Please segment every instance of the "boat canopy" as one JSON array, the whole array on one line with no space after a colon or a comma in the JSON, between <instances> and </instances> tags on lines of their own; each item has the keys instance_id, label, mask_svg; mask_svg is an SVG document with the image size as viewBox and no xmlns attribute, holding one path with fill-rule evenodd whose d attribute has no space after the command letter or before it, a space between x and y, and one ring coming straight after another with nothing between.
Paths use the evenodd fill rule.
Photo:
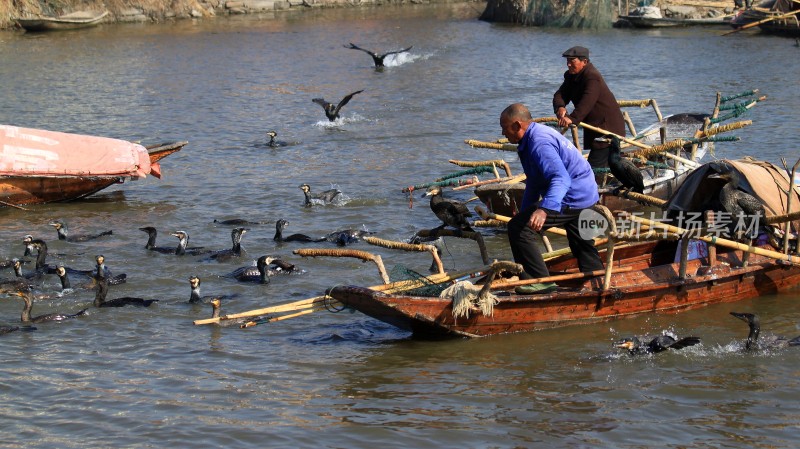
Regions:
<instances>
[{"instance_id":1,"label":"boat canopy","mask_svg":"<svg viewBox=\"0 0 800 449\"><path fill-rule=\"evenodd\" d=\"M726 172L728 167L739 174L739 189L752 195L763 203L768 217L788 214L787 205L787 192L790 186L789 177L785 170L768 162L755 160L750 157L737 160L719 160L702 165L690 173L675 193L664 206L665 210L672 212L682 211L687 212L703 212L707 210L722 210L719 201L719 194L726 181L718 178L710 178L711 175ZM794 187L791 212L800 211L800 193Z\"/></svg>"},{"instance_id":2,"label":"boat canopy","mask_svg":"<svg viewBox=\"0 0 800 449\"><path fill-rule=\"evenodd\" d=\"M0 125L0 176L114 176L136 178L142 178L151 173L151 164L147 149L142 146L124 140L35 129L4 125Z\"/></svg>"}]
</instances>

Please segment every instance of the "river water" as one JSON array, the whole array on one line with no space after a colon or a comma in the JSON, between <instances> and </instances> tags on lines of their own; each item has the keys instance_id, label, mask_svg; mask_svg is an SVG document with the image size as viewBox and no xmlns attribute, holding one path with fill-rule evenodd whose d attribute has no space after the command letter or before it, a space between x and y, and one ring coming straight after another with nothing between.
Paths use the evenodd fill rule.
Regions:
<instances>
[{"instance_id":1,"label":"river water","mask_svg":"<svg viewBox=\"0 0 800 449\"><path fill-rule=\"evenodd\" d=\"M620 448L795 447L800 424L800 352L789 350L747 355L740 351L748 328L728 314L733 310L758 312L766 334L797 335L800 316L797 291L672 315L655 315L601 324L474 340L423 341L357 313L319 313L247 329L191 324L210 313L209 305L189 306L189 275L202 277L202 295L235 294L223 303L223 312L235 312L315 296L334 284L380 284L376 266L353 259L303 259L291 253L302 244L273 242L274 220L289 219L288 232L319 236L338 229L363 227L386 239L400 240L439 224L418 191L412 201L399 190L457 170L446 160L506 158L519 173L516 156L465 147L464 138L499 138L498 114L507 104L522 100L538 116L551 115L550 99L566 67L560 53L573 45L585 45L619 99L656 98L663 113L710 112L717 90L727 95L758 87L768 98L747 115L755 124L739 132L740 142L719 144L714 157L756 156L773 162L797 160L798 50L790 39L742 33L721 38L724 29L626 30L582 31L499 26L477 21L481 4L466 4L315 11L158 24L109 26L56 34L0 33L0 123L142 141L188 140L186 148L162 161L163 176L115 186L84 201L2 210L0 257L21 256L24 234L48 239L52 261L88 270L99 253L114 272L128 274L128 283L112 288L111 296L131 295L161 299L152 308L90 309L86 317L0 337L0 444L4 447L549 447ZM219 250L230 246L229 227L212 222L235 217L269 223L251 226L242 243L249 256L225 263L147 253L142 225L160 229L159 246L175 245L171 232L186 230L193 245ZM664 330L701 337L703 344L656 357L633 358L615 353L610 344L624 335L657 334ZM274 277L270 285L243 285L220 276L264 254L276 254L306 270L302 275ZM82 290L59 296L56 277L44 279L47 298L36 301L34 312L73 311L92 305L93 292ZM443 263L449 271L482 265L473 245L449 240ZM425 273L430 260L418 254L401 254L360 243L352 247L381 254L388 268L400 265ZM337 205L305 208L299 185L306 182L317 192L337 185L346 199ZM113 229L114 235L86 243L59 242L49 221L65 220L74 234ZM341 47L350 42L380 51L414 46L376 73L368 55ZM363 88L343 110L343 119L330 124L312 98L334 101ZM0 300L0 317L5 324L16 322L23 302L10 296ZM504 235L485 231L491 258L510 258ZM631 112L640 129L655 117L648 109ZM270 149L264 144L271 129L287 145Z\"/></svg>"}]
</instances>

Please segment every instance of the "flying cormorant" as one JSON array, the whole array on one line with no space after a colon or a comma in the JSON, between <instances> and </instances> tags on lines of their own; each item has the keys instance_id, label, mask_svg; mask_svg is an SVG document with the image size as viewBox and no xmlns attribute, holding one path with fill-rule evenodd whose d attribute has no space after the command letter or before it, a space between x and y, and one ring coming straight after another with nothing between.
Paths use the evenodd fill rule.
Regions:
<instances>
[{"instance_id":1,"label":"flying cormorant","mask_svg":"<svg viewBox=\"0 0 800 449\"><path fill-rule=\"evenodd\" d=\"M378 54L375 52L359 47L352 43L349 43L349 45L344 45L345 48L350 49L359 50L364 52L368 54L372 57L376 69L379 69L385 67L384 63L384 59L389 55L393 54L397 54L409 51L413 46L400 50L387 52L382 54Z\"/></svg>"},{"instance_id":2,"label":"flying cormorant","mask_svg":"<svg viewBox=\"0 0 800 449\"><path fill-rule=\"evenodd\" d=\"M340 113L341 108L345 106L351 99L355 95L359 93L363 92L363 90L358 90L347 95L337 104L332 103L328 102L322 98L315 98L311 101L318 104L324 109L326 117L332 122L333 121L340 117L339 113Z\"/></svg>"}]
</instances>

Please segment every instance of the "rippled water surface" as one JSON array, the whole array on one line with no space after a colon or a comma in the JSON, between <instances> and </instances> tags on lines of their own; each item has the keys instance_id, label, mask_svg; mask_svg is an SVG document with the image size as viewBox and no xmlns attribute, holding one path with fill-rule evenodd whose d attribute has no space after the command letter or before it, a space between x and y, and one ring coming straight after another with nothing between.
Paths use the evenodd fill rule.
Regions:
<instances>
[{"instance_id":1,"label":"rippled water surface","mask_svg":"<svg viewBox=\"0 0 800 449\"><path fill-rule=\"evenodd\" d=\"M498 138L498 114L507 104L522 100L538 116L552 115L550 100L565 68L561 52L574 45L585 45L619 99L656 98L663 113L709 112L717 91L727 95L758 87L769 98L748 114L755 124L737 133L742 141L717 145L716 157L756 156L773 162L797 160L798 50L790 39L741 33L720 38L721 29L575 31L498 26L476 21L482 7L473 4L317 11L145 25L121 25L55 34L0 33L0 123L152 142L189 140L184 150L162 161L164 176L115 186L81 202L1 210L0 257L20 257L25 233L48 239L51 260L87 270L101 253L113 271L127 273L129 281L110 293L161 299L151 309L89 309L87 317L0 336L0 444L5 447L610 447L795 447L800 423L800 354L796 349L750 355L741 352L747 326L728 315L731 310L759 312L765 334L797 335L800 316L797 291L682 313L478 340L423 341L360 314L323 312L243 330L236 327L194 326L191 321L208 316L211 307L188 305L190 275L202 277L202 295L236 294L222 306L228 313L314 296L335 284L380 284L376 266L353 259L304 259L291 254L300 244L272 242L276 219L290 220L287 232L318 236L347 227L365 228L386 239L400 240L439 224L417 192L412 204L400 189L456 170L446 160L506 158L518 173L517 156L465 147L464 138ZM169 232L187 230L193 245L219 250L230 246L230 228L212 221L241 217L269 223L251 226L243 241L248 257L224 263L146 253L143 226L157 227L160 247L177 243ZM664 330L701 337L703 344L657 357L632 358L613 353L611 343L623 335L657 334ZM220 276L264 254L276 254L304 268L305 274L274 278L269 286L238 284ZM33 312L74 311L90 306L94 294L86 289L59 296L57 278L48 276ZM317 191L337 186L347 198L337 206L304 208L299 184L307 182ZM444 263L449 271L467 269L482 264L473 245L449 241ZM114 235L83 244L57 241L50 220L66 220L74 234L113 229ZM359 243L355 248L380 253L389 269L398 263L424 273L430 261L419 254L400 254ZM350 42L380 51L414 46L377 73L367 55L341 47ZM312 97L335 101L361 88L336 123L329 123ZM0 300L0 322L16 323L23 302L10 296ZM511 257L503 235L485 231L492 258ZM651 122L652 111L631 111L639 128ZM264 146L269 129L288 145L272 149Z\"/></svg>"}]
</instances>

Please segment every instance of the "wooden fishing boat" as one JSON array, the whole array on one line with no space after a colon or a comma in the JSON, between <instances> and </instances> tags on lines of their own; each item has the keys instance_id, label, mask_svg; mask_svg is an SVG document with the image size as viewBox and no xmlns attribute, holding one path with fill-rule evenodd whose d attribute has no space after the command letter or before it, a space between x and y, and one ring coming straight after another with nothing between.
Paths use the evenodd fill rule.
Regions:
<instances>
[{"instance_id":1,"label":"wooden fishing boat","mask_svg":"<svg viewBox=\"0 0 800 449\"><path fill-rule=\"evenodd\" d=\"M730 23L732 16L724 16L704 18L683 18L661 17L651 17L639 15L622 15L618 17L618 21L614 23L614 27L620 28L624 27L643 28L683 27L694 26L724 26Z\"/></svg>"},{"instance_id":2,"label":"wooden fishing boat","mask_svg":"<svg viewBox=\"0 0 800 449\"><path fill-rule=\"evenodd\" d=\"M693 232L665 223L676 218L649 220L628 213L615 217L601 207L608 222L606 250L600 252L607 264L601 280L596 272L589 275L578 273L575 259L570 255L560 255L548 261L551 277L526 282L558 282L559 288L550 294L520 295L506 292L521 282L493 282L494 274L484 280L484 290L497 289L503 291L493 298L490 313L479 309L463 314L463 309L456 313L455 298L403 293L384 293L380 289L338 285L327 292L330 297L369 316L425 337L456 336L476 337L515 332L524 332L571 325L592 323L656 312L674 313L715 303L732 302L786 290L800 284L800 258L786 242L782 251L774 241L781 223L787 224L782 235L797 234L800 215L800 190L789 190L789 176L782 170L769 163L748 160L718 161L699 168L665 206L667 213L684 213L710 210L721 205L716 199L725 184L714 175L732 169L745 179L738 187L761 199L766 211L766 231L755 244L737 242L699 231L700 227L692 228ZM641 235L617 231L617 219L629 230L636 229L635 224L644 224L658 231L649 237L657 240L632 242L640 239ZM789 191L788 196L781 197L780 191Z\"/></svg>"},{"instance_id":3,"label":"wooden fishing boat","mask_svg":"<svg viewBox=\"0 0 800 449\"><path fill-rule=\"evenodd\" d=\"M717 264L709 267L702 258L689 261L686 268L688 275L684 280L678 277L680 263L673 263L678 242L661 241L636 244L620 250L620 258L615 260L614 267L632 269L614 275L612 287L606 290L599 287L596 278L561 286L557 292L541 295L515 295L499 296L490 316L478 312L466 317L454 317L452 299L447 298L385 294L377 290L353 286L337 286L327 292L331 297L367 315L423 337L454 336L478 337L504 333L525 332L563 326L592 323L656 312L679 312L715 303L732 302L785 290L800 283L800 266L786 266L770 258L751 255L747 266L742 266L741 251L730 251L718 254ZM574 270L573 257L564 256L550 263L551 273Z\"/></svg>"},{"instance_id":4,"label":"wooden fishing boat","mask_svg":"<svg viewBox=\"0 0 800 449\"><path fill-rule=\"evenodd\" d=\"M109 14L107 10L101 13L85 12L76 12L56 17L18 18L17 23L27 31L45 31L68 30L92 27L97 25Z\"/></svg>"},{"instance_id":5,"label":"wooden fishing boat","mask_svg":"<svg viewBox=\"0 0 800 449\"><path fill-rule=\"evenodd\" d=\"M161 172L159 160L183 148L189 142L174 142L146 147L123 140L34 129L0 125L0 205L17 205L69 201L85 197L115 184L122 183L127 179L135 180L151 175L160 178Z\"/></svg>"}]
</instances>

